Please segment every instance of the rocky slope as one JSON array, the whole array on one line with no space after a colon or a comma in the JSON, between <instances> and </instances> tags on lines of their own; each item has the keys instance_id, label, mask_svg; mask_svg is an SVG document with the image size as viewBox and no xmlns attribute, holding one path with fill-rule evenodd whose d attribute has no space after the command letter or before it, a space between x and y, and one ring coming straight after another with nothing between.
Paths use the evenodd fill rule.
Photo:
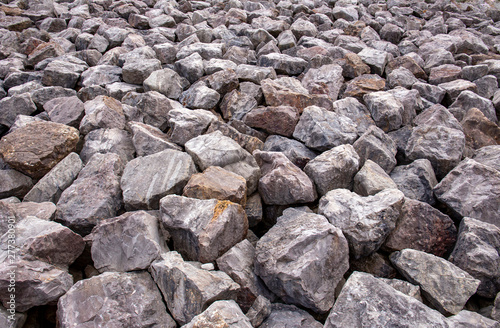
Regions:
<instances>
[{"instance_id":1,"label":"rocky slope","mask_svg":"<svg viewBox=\"0 0 500 328\"><path fill-rule=\"evenodd\" d=\"M500 86L500 4L491 1L327 0L205 0L74 0L2 0L0 11L0 327L54 327L246 327L500 327Z\"/></svg>"}]
</instances>

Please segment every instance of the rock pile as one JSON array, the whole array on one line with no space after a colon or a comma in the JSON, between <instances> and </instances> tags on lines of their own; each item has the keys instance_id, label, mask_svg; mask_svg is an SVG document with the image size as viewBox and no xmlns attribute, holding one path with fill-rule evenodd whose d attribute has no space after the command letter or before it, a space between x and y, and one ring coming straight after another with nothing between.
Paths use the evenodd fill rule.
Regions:
<instances>
[{"instance_id":1,"label":"rock pile","mask_svg":"<svg viewBox=\"0 0 500 328\"><path fill-rule=\"evenodd\" d=\"M0 11L0 326L21 328L140 327L324 328L340 327L500 327L500 42L500 4L491 0L196 0L74 0L3 0Z\"/></svg>"}]
</instances>

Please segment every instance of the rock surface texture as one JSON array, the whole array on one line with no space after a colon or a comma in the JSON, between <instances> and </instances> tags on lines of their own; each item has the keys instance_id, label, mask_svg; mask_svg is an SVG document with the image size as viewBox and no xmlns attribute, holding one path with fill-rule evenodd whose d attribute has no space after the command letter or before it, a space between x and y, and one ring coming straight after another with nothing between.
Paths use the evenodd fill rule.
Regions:
<instances>
[{"instance_id":1,"label":"rock surface texture","mask_svg":"<svg viewBox=\"0 0 500 328\"><path fill-rule=\"evenodd\" d=\"M0 327L33 328L175 328L465 327L500 327L500 0L3 0L0 4L0 305ZM16 308L9 301L14 280Z\"/></svg>"}]
</instances>

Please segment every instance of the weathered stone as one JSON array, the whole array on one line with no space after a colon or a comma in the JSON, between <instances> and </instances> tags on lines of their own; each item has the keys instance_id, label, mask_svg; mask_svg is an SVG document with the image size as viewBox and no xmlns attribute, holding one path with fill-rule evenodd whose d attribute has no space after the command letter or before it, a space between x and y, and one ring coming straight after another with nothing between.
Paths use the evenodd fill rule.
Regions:
<instances>
[{"instance_id":1,"label":"weathered stone","mask_svg":"<svg viewBox=\"0 0 500 328\"><path fill-rule=\"evenodd\" d=\"M345 90L342 97L355 97L361 99L366 94L379 91L384 90L386 85L385 80L377 75L369 74L365 74L358 76L348 82Z\"/></svg>"},{"instance_id":2,"label":"weathered stone","mask_svg":"<svg viewBox=\"0 0 500 328\"><path fill-rule=\"evenodd\" d=\"M211 123L217 120L217 117L209 111L199 109L197 110L191 110L184 108L172 109L168 114L170 130L169 133L169 138L171 141L183 146L188 141L204 133L208 128Z\"/></svg>"},{"instance_id":3,"label":"weathered stone","mask_svg":"<svg viewBox=\"0 0 500 328\"><path fill-rule=\"evenodd\" d=\"M4 125L10 128L15 121L18 115L31 115L36 111L36 107L29 93L22 93L22 94L11 96L13 97L7 97L0 100L0 124Z\"/></svg>"},{"instance_id":4,"label":"weathered stone","mask_svg":"<svg viewBox=\"0 0 500 328\"><path fill-rule=\"evenodd\" d=\"M336 227L340 228L346 237L349 244L350 256L355 259L370 255L379 249L391 231L395 228L404 200L404 196L400 191L393 189L386 189L373 196L362 197L346 189L336 189L329 192L320 199L318 213L323 215Z\"/></svg>"},{"instance_id":5,"label":"weathered stone","mask_svg":"<svg viewBox=\"0 0 500 328\"><path fill-rule=\"evenodd\" d=\"M204 75L203 59L198 53L194 53L189 56L179 60L175 61L175 69L179 74L181 76L187 79L191 83L195 82Z\"/></svg>"},{"instance_id":6,"label":"weathered stone","mask_svg":"<svg viewBox=\"0 0 500 328\"><path fill-rule=\"evenodd\" d=\"M115 271L122 272L147 269L154 260L156 260L165 249L165 245L160 233L158 219L155 217L143 211L128 212L120 216L100 222L93 230L91 235L92 241L91 252L94 267L100 272L111 271Z\"/></svg>"},{"instance_id":7,"label":"weathered stone","mask_svg":"<svg viewBox=\"0 0 500 328\"><path fill-rule=\"evenodd\" d=\"M500 127L485 116L482 111L476 108L470 108L461 122L464 131L466 146L472 149L478 149L485 146L500 144Z\"/></svg>"},{"instance_id":8,"label":"weathered stone","mask_svg":"<svg viewBox=\"0 0 500 328\"><path fill-rule=\"evenodd\" d=\"M242 311L238 305L232 300L223 300L215 302L211 305L202 313L196 316L187 324L181 327L186 328L208 327L218 325L230 328L252 328L252 325L249 319Z\"/></svg>"},{"instance_id":9,"label":"weathered stone","mask_svg":"<svg viewBox=\"0 0 500 328\"><path fill-rule=\"evenodd\" d=\"M88 87L94 85L99 85L104 86L112 83L121 81L120 77L122 73L122 68L116 66L108 65L99 65L91 67L81 74L80 82L83 87Z\"/></svg>"},{"instance_id":10,"label":"weathered stone","mask_svg":"<svg viewBox=\"0 0 500 328\"><path fill-rule=\"evenodd\" d=\"M263 149L264 143L257 137L246 134L246 129L242 129L238 130L235 126L240 126L245 123L235 124L235 122L240 122L242 121L232 120L227 123L223 123L220 121L215 121L211 123L206 132L206 135L216 131L220 131L223 135L232 139L237 142L240 146L250 153L258 149L260 150ZM254 130L245 125L249 129ZM241 132L240 130L245 131Z\"/></svg>"},{"instance_id":11,"label":"weathered stone","mask_svg":"<svg viewBox=\"0 0 500 328\"><path fill-rule=\"evenodd\" d=\"M396 290L404 294L412 297L419 301L423 301L421 296L420 287L412 284L406 281L397 279L379 278L377 279L379 279Z\"/></svg>"},{"instance_id":12,"label":"weathered stone","mask_svg":"<svg viewBox=\"0 0 500 328\"><path fill-rule=\"evenodd\" d=\"M148 77L153 72L161 69L161 62L156 59L144 59L140 60L127 60L123 66L122 71L123 77L123 81L128 83L135 84L142 84Z\"/></svg>"},{"instance_id":13,"label":"weathered stone","mask_svg":"<svg viewBox=\"0 0 500 328\"><path fill-rule=\"evenodd\" d=\"M349 52L351 53L347 53L339 63L342 67L343 71L342 72L343 76L347 78L355 78L362 75L370 73L370 67L362 61L362 60L357 54Z\"/></svg>"},{"instance_id":14,"label":"weathered stone","mask_svg":"<svg viewBox=\"0 0 500 328\"><path fill-rule=\"evenodd\" d=\"M273 53L268 54L260 56L258 61L258 65L264 67L273 67L277 74L298 75L304 71L308 67L308 62L302 58L294 57L285 54Z\"/></svg>"},{"instance_id":15,"label":"weathered stone","mask_svg":"<svg viewBox=\"0 0 500 328\"><path fill-rule=\"evenodd\" d=\"M455 327L462 327L466 328L468 327L472 328L476 327L495 328L500 327L500 322L492 320L476 312L472 312L467 310L462 310L457 314L448 318L448 322Z\"/></svg>"},{"instance_id":16,"label":"weathered stone","mask_svg":"<svg viewBox=\"0 0 500 328\"><path fill-rule=\"evenodd\" d=\"M150 74L143 82L145 91L156 91L164 95L169 98L175 99L179 98L183 90L182 81L180 76L174 71L170 69L166 68L164 69L155 71Z\"/></svg>"},{"instance_id":17,"label":"weathered stone","mask_svg":"<svg viewBox=\"0 0 500 328\"><path fill-rule=\"evenodd\" d=\"M127 210L150 209L158 209L160 199L169 194L180 194L188 181L192 174L196 173L196 168L190 156L185 153L174 150L166 150L150 155L136 158L127 163L121 179L121 186L123 194L124 205Z\"/></svg>"},{"instance_id":18,"label":"weathered stone","mask_svg":"<svg viewBox=\"0 0 500 328\"><path fill-rule=\"evenodd\" d=\"M402 208L401 215L397 223L396 227L387 238L384 245L385 249L392 251L402 250L406 248L409 248L433 254L437 256L443 256L449 253L456 240L457 232L453 222L447 215L443 214L426 203L421 202L407 198Z\"/></svg>"},{"instance_id":19,"label":"weathered stone","mask_svg":"<svg viewBox=\"0 0 500 328\"><path fill-rule=\"evenodd\" d=\"M433 193L433 189L438 182L434 173L431 162L426 159L419 159L407 165L396 166L390 175L391 179L396 183L398 189L404 193L405 197L427 203L431 205L435 205L435 199Z\"/></svg>"},{"instance_id":20,"label":"weathered stone","mask_svg":"<svg viewBox=\"0 0 500 328\"><path fill-rule=\"evenodd\" d=\"M125 164L126 163L134 158L135 148L132 142L132 137L130 133L126 131L118 129L99 129L91 131L86 137L80 154L80 156L83 162L87 163L94 154L99 153L105 154L106 153L117 153Z\"/></svg>"},{"instance_id":21,"label":"weathered stone","mask_svg":"<svg viewBox=\"0 0 500 328\"><path fill-rule=\"evenodd\" d=\"M80 124L80 130L83 134L87 134L92 131L101 128L112 129L110 128L124 129L125 125L125 116L123 112L122 104L117 100L113 98L105 96L99 96L94 99L89 101L84 104L85 114Z\"/></svg>"},{"instance_id":22,"label":"weathered stone","mask_svg":"<svg viewBox=\"0 0 500 328\"><path fill-rule=\"evenodd\" d=\"M369 326L386 327L393 326L410 327L416 325L438 327L444 328L449 327L445 317L438 312L429 308L421 302L396 290L382 281L369 274L360 272L354 272L349 278L343 288L331 312L327 319L324 327L328 328L352 326Z\"/></svg>"},{"instance_id":23,"label":"weathered stone","mask_svg":"<svg viewBox=\"0 0 500 328\"><path fill-rule=\"evenodd\" d=\"M404 105L391 94L387 92L380 91L366 94L363 98L377 126L385 132L387 132L398 129L403 124Z\"/></svg>"},{"instance_id":24,"label":"weathered stone","mask_svg":"<svg viewBox=\"0 0 500 328\"><path fill-rule=\"evenodd\" d=\"M422 112L417 116L413 119L413 124L417 126L442 126L458 130L463 131L463 127L461 126L459 122L450 112L446 107L436 104L431 106Z\"/></svg>"},{"instance_id":25,"label":"weathered stone","mask_svg":"<svg viewBox=\"0 0 500 328\"><path fill-rule=\"evenodd\" d=\"M23 327L25 323L27 318L27 314L23 313L15 312L15 310L8 309L1 307L0 308L0 324L4 327L21 328Z\"/></svg>"},{"instance_id":26,"label":"weathered stone","mask_svg":"<svg viewBox=\"0 0 500 328\"><path fill-rule=\"evenodd\" d=\"M355 123L357 130L358 135L365 133L369 126L376 124L371 117L371 115L367 108L355 98L351 97L348 97L343 99L335 101L333 104L333 111L348 117Z\"/></svg>"},{"instance_id":27,"label":"weathered stone","mask_svg":"<svg viewBox=\"0 0 500 328\"><path fill-rule=\"evenodd\" d=\"M233 119L242 120L249 111L257 106L257 101L251 96L237 90L233 90L225 95L223 99L220 104L220 107L223 117L228 120Z\"/></svg>"},{"instance_id":28,"label":"weathered stone","mask_svg":"<svg viewBox=\"0 0 500 328\"><path fill-rule=\"evenodd\" d=\"M183 325L190 322L196 316L204 311L213 301L233 299L239 287L228 275L220 271L211 271L200 269L188 262L184 262L180 254L176 252L168 252L161 255L160 259L152 263L150 270L153 278L161 291L166 302L168 308L173 317L179 324Z\"/></svg>"},{"instance_id":29,"label":"weathered stone","mask_svg":"<svg viewBox=\"0 0 500 328\"><path fill-rule=\"evenodd\" d=\"M182 104L184 106L191 108L212 109L216 106L220 99L220 94L216 91L206 86L202 83L197 83L192 85L189 89L183 92L179 98L179 100Z\"/></svg>"},{"instance_id":30,"label":"weathered stone","mask_svg":"<svg viewBox=\"0 0 500 328\"><path fill-rule=\"evenodd\" d=\"M276 107L259 107L251 109L245 116L243 120L248 126L255 128L260 128L271 134L276 134L291 137L299 120L299 113L296 108L288 106L278 106Z\"/></svg>"},{"instance_id":31,"label":"weathered stone","mask_svg":"<svg viewBox=\"0 0 500 328\"><path fill-rule=\"evenodd\" d=\"M209 86L220 94L225 94L233 90L238 88L239 84L238 76L234 70L230 69L225 69L227 70L218 71L209 76L207 79Z\"/></svg>"},{"instance_id":32,"label":"weathered stone","mask_svg":"<svg viewBox=\"0 0 500 328\"><path fill-rule=\"evenodd\" d=\"M484 98L469 90L466 90L461 92L457 99L449 106L448 110L454 115L457 120L461 121L469 110L472 108L476 108L480 110L487 118L493 122L497 122L496 112L493 103L488 99Z\"/></svg>"},{"instance_id":33,"label":"weathered stone","mask_svg":"<svg viewBox=\"0 0 500 328\"><path fill-rule=\"evenodd\" d=\"M364 165L354 177L353 191L362 196L374 195L381 191L385 189L397 189L397 185L395 183L390 177L379 165L374 162L370 160L366 160Z\"/></svg>"},{"instance_id":34,"label":"weathered stone","mask_svg":"<svg viewBox=\"0 0 500 328\"><path fill-rule=\"evenodd\" d=\"M78 128L81 120L84 115L84 104L78 97L74 96L72 97L66 97L56 98L49 101L44 104L44 109L49 116L51 121L58 123L64 124Z\"/></svg>"},{"instance_id":35,"label":"weathered stone","mask_svg":"<svg viewBox=\"0 0 500 328\"><path fill-rule=\"evenodd\" d=\"M212 262L236 244L245 238L248 228L248 223L244 209L240 205L226 200L222 201L214 199L204 200L170 195L163 198L160 203L161 220L165 229L171 234L175 249L188 259L205 263Z\"/></svg>"},{"instance_id":36,"label":"weathered stone","mask_svg":"<svg viewBox=\"0 0 500 328\"><path fill-rule=\"evenodd\" d=\"M69 61L59 60L54 60L48 64L44 70L42 80L43 85L61 86L67 88L74 88L76 85L81 73L87 69L88 67L86 63L80 60L75 63L76 60Z\"/></svg>"},{"instance_id":37,"label":"weathered stone","mask_svg":"<svg viewBox=\"0 0 500 328\"><path fill-rule=\"evenodd\" d=\"M44 202L40 203L30 202L24 201L26 202L16 202L9 205L14 212L16 216L17 220L21 221L30 217L41 219L46 221L50 221L54 220L56 211L56 207L54 203L50 202Z\"/></svg>"},{"instance_id":38,"label":"weathered stone","mask_svg":"<svg viewBox=\"0 0 500 328\"><path fill-rule=\"evenodd\" d=\"M99 325L104 325L120 327L136 327L141 328L152 327L173 328L177 325L167 312L158 288L148 272L133 272L127 273L107 272L78 282L59 300L57 318L61 328L80 327ZM138 302L141 306L137 307Z\"/></svg>"},{"instance_id":39,"label":"weathered stone","mask_svg":"<svg viewBox=\"0 0 500 328\"><path fill-rule=\"evenodd\" d=\"M371 73L374 74L383 75L385 67L391 57L390 57L389 53L371 48L367 47L358 53L358 55L362 60L366 64L371 68Z\"/></svg>"},{"instance_id":40,"label":"weathered stone","mask_svg":"<svg viewBox=\"0 0 500 328\"><path fill-rule=\"evenodd\" d=\"M58 44L54 41L49 42L44 42L40 44L29 54L28 59L28 64L34 66L45 59L54 57L58 57L64 55L65 53L64 49Z\"/></svg>"},{"instance_id":41,"label":"weathered stone","mask_svg":"<svg viewBox=\"0 0 500 328\"><path fill-rule=\"evenodd\" d=\"M52 265L38 260L32 261L18 259L9 265L5 260L0 267L0 288L7 291L9 287L10 273L15 270L16 293L15 298L16 310L23 313L33 307L44 305L57 300L70 289L73 284L73 279L71 275L64 271ZM9 307L10 293L1 293L0 299L4 307Z\"/></svg>"},{"instance_id":42,"label":"weathered stone","mask_svg":"<svg viewBox=\"0 0 500 328\"><path fill-rule=\"evenodd\" d=\"M0 198L4 198L13 196L17 197L22 198L32 189L33 185L33 180L29 177L15 170L11 169L2 169L0 172Z\"/></svg>"},{"instance_id":43,"label":"weathered stone","mask_svg":"<svg viewBox=\"0 0 500 328\"><path fill-rule=\"evenodd\" d=\"M82 235L87 235L97 223L108 218L115 217L117 212L122 205L120 185L119 181L124 165L119 156L113 153L106 154L95 154L80 172L77 179L66 189L62 193L57 204L58 208L55 219L74 231Z\"/></svg>"},{"instance_id":44,"label":"weathered stone","mask_svg":"<svg viewBox=\"0 0 500 328\"><path fill-rule=\"evenodd\" d=\"M439 84L438 86L446 91L446 93L444 101L450 104L455 101L462 92L468 90L473 92L477 92L477 86L473 83L462 79L458 79L453 81Z\"/></svg>"},{"instance_id":45,"label":"weathered stone","mask_svg":"<svg viewBox=\"0 0 500 328\"><path fill-rule=\"evenodd\" d=\"M259 327L263 321L267 319L271 313L271 302L266 298L260 295L259 295L251 307L246 314L251 323L254 328Z\"/></svg>"},{"instance_id":46,"label":"weathered stone","mask_svg":"<svg viewBox=\"0 0 500 328\"><path fill-rule=\"evenodd\" d=\"M11 133L3 137L0 141L0 153L3 159L9 166L26 174L34 178L39 178L43 176L48 172L60 161L75 149L79 138L78 130L59 123L47 122L34 122Z\"/></svg>"},{"instance_id":47,"label":"weathered stone","mask_svg":"<svg viewBox=\"0 0 500 328\"><path fill-rule=\"evenodd\" d=\"M293 305L284 304L278 303L272 303L271 306L271 312L269 316L259 327L262 328L284 327L303 328L322 328L323 326L320 322L316 321L307 311L300 309Z\"/></svg>"},{"instance_id":48,"label":"weathered stone","mask_svg":"<svg viewBox=\"0 0 500 328\"><path fill-rule=\"evenodd\" d=\"M500 145L495 145L491 146L486 146L481 148L477 151L475 156L473 158L475 161L480 163L491 167L496 169L500 172Z\"/></svg>"},{"instance_id":49,"label":"weathered stone","mask_svg":"<svg viewBox=\"0 0 500 328\"><path fill-rule=\"evenodd\" d=\"M375 126L370 126L367 130L353 145L360 158L360 166L364 165L364 162L369 159L376 163L389 174L396 165L396 159L395 157L397 150L395 142L379 128Z\"/></svg>"},{"instance_id":50,"label":"weathered stone","mask_svg":"<svg viewBox=\"0 0 500 328\"><path fill-rule=\"evenodd\" d=\"M346 116L315 106L311 106L306 108L301 116L293 134L294 138L304 142L306 146L317 150L324 151L343 144L351 144L357 139L357 132L353 121Z\"/></svg>"},{"instance_id":51,"label":"weathered stone","mask_svg":"<svg viewBox=\"0 0 500 328\"><path fill-rule=\"evenodd\" d=\"M225 137L221 132L217 131L209 134L203 135L192 139L185 144L185 149L193 158L200 170L204 170L210 166L219 166L227 170L240 175L246 179L247 183L247 190L248 194L253 193L257 188L258 181L261 175L259 167L253 156L241 147L237 142L230 138Z\"/></svg>"},{"instance_id":52,"label":"weathered stone","mask_svg":"<svg viewBox=\"0 0 500 328\"><path fill-rule=\"evenodd\" d=\"M403 88L411 89L412 85L418 82L417 78L407 69L403 67L399 67L401 68L394 69L390 74L387 74L387 84L390 88L394 88L398 86L405 87Z\"/></svg>"},{"instance_id":53,"label":"weathered stone","mask_svg":"<svg viewBox=\"0 0 500 328\"><path fill-rule=\"evenodd\" d=\"M227 200L245 206L246 202L246 182L244 178L239 175L215 166L207 168L203 173L192 175L185 187L183 191L183 196L201 199L210 199Z\"/></svg>"},{"instance_id":54,"label":"weathered stone","mask_svg":"<svg viewBox=\"0 0 500 328\"><path fill-rule=\"evenodd\" d=\"M494 306L491 312L491 318L497 321L499 320L500 316L500 298L497 293L497 295L494 302Z\"/></svg>"},{"instance_id":55,"label":"weathered stone","mask_svg":"<svg viewBox=\"0 0 500 328\"><path fill-rule=\"evenodd\" d=\"M460 78L461 74L461 68L458 66L450 64L445 64L436 67L432 67L430 70L429 79L429 83L435 85L439 84L453 81Z\"/></svg>"},{"instance_id":56,"label":"weathered stone","mask_svg":"<svg viewBox=\"0 0 500 328\"><path fill-rule=\"evenodd\" d=\"M264 281L269 289L288 303L297 304L321 313L328 311L333 306L335 288L348 268L348 249L347 242L340 229L333 226L321 215L312 214L293 209L287 209L272 228L258 241L256 249L255 271ZM307 245L307 249L302 245Z\"/></svg>"},{"instance_id":57,"label":"weathered stone","mask_svg":"<svg viewBox=\"0 0 500 328\"><path fill-rule=\"evenodd\" d=\"M128 125L132 131L133 134L132 141L136 151L138 157L143 156L151 155L155 153L160 152L167 149L177 150L181 150L181 148L169 140L166 134L165 134L159 129L150 125L138 122L129 122Z\"/></svg>"},{"instance_id":58,"label":"weathered stone","mask_svg":"<svg viewBox=\"0 0 500 328\"><path fill-rule=\"evenodd\" d=\"M255 151L254 156L262 171L262 176L259 181L259 191L265 203L271 205L286 205L290 204L311 202L315 200L317 196L313 181L301 170L290 161L283 153L277 152L269 152Z\"/></svg>"},{"instance_id":59,"label":"weathered stone","mask_svg":"<svg viewBox=\"0 0 500 328\"><path fill-rule=\"evenodd\" d=\"M313 180L316 186L318 194L322 196L331 190L339 188L351 189L354 176L358 171L359 167L359 157L353 146L347 144L338 146L330 150L324 152L320 155L310 160L304 168L304 172Z\"/></svg>"},{"instance_id":60,"label":"weathered stone","mask_svg":"<svg viewBox=\"0 0 500 328\"><path fill-rule=\"evenodd\" d=\"M412 89L414 89L418 91L421 97L433 103L437 104L441 103L447 91L443 89L438 86L436 86L428 84L421 82L417 82L412 85Z\"/></svg>"},{"instance_id":61,"label":"weathered stone","mask_svg":"<svg viewBox=\"0 0 500 328\"><path fill-rule=\"evenodd\" d=\"M381 29L379 32L381 38L395 44L398 44L402 36L403 36L404 30L398 26L390 23L386 23Z\"/></svg>"},{"instance_id":62,"label":"weathered stone","mask_svg":"<svg viewBox=\"0 0 500 328\"><path fill-rule=\"evenodd\" d=\"M273 296L259 277L255 274L254 269L255 247L246 239L245 239L234 246L220 257L217 260L217 266L231 277L241 287L237 294L236 301L243 311L248 311L252 306L258 297L272 298Z\"/></svg>"},{"instance_id":63,"label":"weathered stone","mask_svg":"<svg viewBox=\"0 0 500 328\"><path fill-rule=\"evenodd\" d=\"M39 203L47 201L57 203L61 194L66 188L70 186L82 168L83 166L80 157L75 153L70 153L47 173L43 178L39 180L36 184L24 197L24 201L39 202Z\"/></svg>"},{"instance_id":64,"label":"weathered stone","mask_svg":"<svg viewBox=\"0 0 500 328\"><path fill-rule=\"evenodd\" d=\"M411 249L405 249L394 253L390 257L392 263L396 266L403 276L411 282L420 286L424 295L438 310L444 314L455 314L461 311L466 302L476 291L481 281L475 279L466 272L449 262L439 257L424 252Z\"/></svg>"}]
</instances>

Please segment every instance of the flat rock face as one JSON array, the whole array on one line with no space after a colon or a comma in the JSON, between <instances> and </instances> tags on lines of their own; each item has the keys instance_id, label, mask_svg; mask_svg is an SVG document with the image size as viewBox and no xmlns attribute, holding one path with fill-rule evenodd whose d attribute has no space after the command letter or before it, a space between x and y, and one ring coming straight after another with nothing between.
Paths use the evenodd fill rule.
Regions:
<instances>
[{"instance_id":1,"label":"flat rock face","mask_svg":"<svg viewBox=\"0 0 500 328\"><path fill-rule=\"evenodd\" d=\"M188 262L183 261L182 257L176 252L169 252L161 255L160 259L152 263L150 270L154 280L158 286L162 293L169 311L175 320L182 325L188 323L199 314L201 314L213 301L228 299L233 299L239 287L228 275L220 271L209 271L198 268Z\"/></svg>"},{"instance_id":2,"label":"flat rock face","mask_svg":"<svg viewBox=\"0 0 500 328\"><path fill-rule=\"evenodd\" d=\"M3 137L0 141L0 154L4 161L12 167L34 178L41 178L60 161L70 153L75 150L79 137L79 132L74 128L61 124L49 122L34 122Z\"/></svg>"},{"instance_id":3,"label":"flat rock face","mask_svg":"<svg viewBox=\"0 0 500 328\"><path fill-rule=\"evenodd\" d=\"M340 230L328 223L325 217L292 209L287 209L272 228L257 242L255 264L255 271L264 281L269 289L288 303L297 304L321 313L328 311L333 305L335 288L348 268L348 250L347 241Z\"/></svg>"},{"instance_id":4,"label":"flat rock face","mask_svg":"<svg viewBox=\"0 0 500 328\"><path fill-rule=\"evenodd\" d=\"M301 82L304 87L308 90L310 94L327 94L332 100L336 100L338 96L343 80L342 73L342 67L333 63L332 65L325 65L318 68L312 68L307 71L303 78Z\"/></svg>"},{"instance_id":5,"label":"flat rock face","mask_svg":"<svg viewBox=\"0 0 500 328\"><path fill-rule=\"evenodd\" d=\"M217 326L232 328L251 328L253 327L251 323L235 302L231 300L219 301L215 302L211 305L202 313L193 318L190 323L183 326L185 328L191 328Z\"/></svg>"},{"instance_id":6,"label":"flat rock face","mask_svg":"<svg viewBox=\"0 0 500 328\"><path fill-rule=\"evenodd\" d=\"M296 108L288 106L279 106L277 107L258 107L253 109L245 115L244 122L251 127L263 129L270 134L282 135L287 137L291 137L299 120L299 114Z\"/></svg>"},{"instance_id":7,"label":"flat rock face","mask_svg":"<svg viewBox=\"0 0 500 328\"><path fill-rule=\"evenodd\" d=\"M187 141L204 133L208 128L211 123L217 120L217 117L211 113L205 110L191 110L184 108L169 110L168 116L169 120L168 124L171 129L169 133L169 139L173 142L179 145L184 146Z\"/></svg>"},{"instance_id":8,"label":"flat rock face","mask_svg":"<svg viewBox=\"0 0 500 328\"><path fill-rule=\"evenodd\" d=\"M283 326L283 327L300 328L322 328L323 326L320 322L316 321L309 313L292 305L283 304L277 303L271 304L271 312L269 316L259 327L264 328L269 328Z\"/></svg>"},{"instance_id":9,"label":"flat rock face","mask_svg":"<svg viewBox=\"0 0 500 328\"><path fill-rule=\"evenodd\" d=\"M159 129L153 126L138 122L129 122L129 126L132 131L132 142L135 148L137 156L144 156L151 155L155 153L160 152L167 149L178 150L182 149L171 141L166 134L165 134Z\"/></svg>"},{"instance_id":10,"label":"flat rock face","mask_svg":"<svg viewBox=\"0 0 500 328\"><path fill-rule=\"evenodd\" d=\"M381 191L385 189L397 189L397 186L387 173L377 164L371 160L367 160L361 169L357 173L354 177L353 191L362 196L374 195Z\"/></svg>"},{"instance_id":11,"label":"flat rock face","mask_svg":"<svg viewBox=\"0 0 500 328\"><path fill-rule=\"evenodd\" d=\"M401 165L394 168L390 175L391 179L396 183L398 189L404 193L405 197L425 202L431 205L435 205L435 200L433 192L433 189L437 183L436 177L430 161L426 159L418 159L407 165Z\"/></svg>"},{"instance_id":12,"label":"flat rock face","mask_svg":"<svg viewBox=\"0 0 500 328\"><path fill-rule=\"evenodd\" d=\"M132 142L132 137L130 133L124 130L113 128L111 129L97 129L90 132L85 136L83 148L80 153L83 162L87 163L92 156L97 153L117 153L125 164L126 163L134 158L135 148Z\"/></svg>"},{"instance_id":13,"label":"flat rock face","mask_svg":"<svg viewBox=\"0 0 500 328\"><path fill-rule=\"evenodd\" d=\"M479 163L472 159L465 159L442 180L439 184L435 186L434 191L436 198L442 202L451 210L454 215L461 217L471 217L500 227L500 223L498 219L498 213L500 198L499 194L500 182L500 175L498 171L488 166Z\"/></svg>"},{"instance_id":14,"label":"flat rock face","mask_svg":"<svg viewBox=\"0 0 500 328\"><path fill-rule=\"evenodd\" d=\"M128 210L151 209L158 209L160 199L169 194L180 194L188 181L192 174L196 173L196 168L193 161L190 156L185 153L174 150L166 150L154 154L134 159L126 164L121 181L121 189L125 206Z\"/></svg>"},{"instance_id":15,"label":"flat rock face","mask_svg":"<svg viewBox=\"0 0 500 328\"><path fill-rule=\"evenodd\" d=\"M498 263L500 263L500 230L497 226L474 219L465 217L461 222L455 247L448 260L467 272L477 279L481 281L477 291L478 294L484 297L493 298L500 290L500 286L499 282L500 272Z\"/></svg>"},{"instance_id":16,"label":"flat rock face","mask_svg":"<svg viewBox=\"0 0 500 328\"><path fill-rule=\"evenodd\" d=\"M0 186L0 197L10 197L12 196L21 198L28 193L33 186L33 180L29 177L23 174L18 171L11 169L7 169L3 170L0 170L0 178L2 182Z\"/></svg>"},{"instance_id":17,"label":"flat rock face","mask_svg":"<svg viewBox=\"0 0 500 328\"><path fill-rule=\"evenodd\" d=\"M367 326L382 327L396 326L411 327L416 325L438 327L449 327L445 317L438 312L426 306L421 302L400 292L378 279L369 274L360 272L354 272L347 281L340 294L325 323L325 328L342 327L350 326L357 327Z\"/></svg>"},{"instance_id":18,"label":"flat rock face","mask_svg":"<svg viewBox=\"0 0 500 328\"><path fill-rule=\"evenodd\" d=\"M121 273L109 272L91 278L79 281L59 300L57 316L58 321L62 327L90 327L94 325L103 325L121 327L159 327L172 328L176 327L175 322L167 312L160 293L151 276L146 272Z\"/></svg>"},{"instance_id":19,"label":"flat rock face","mask_svg":"<svg viewBox=\"0 0 500 328\"><path fill-rule=\"evenodd\" d=\"M403 276L411 282L420 286L427 300L431 302L438 310L444 314L456 314L462 310L466 302L476 291L481 281L474 278L466 272L449 262L439 257L424 252L411 249L405 249L401 251L395 252L389 256L392 262Z\"/></svg>"},{"instance_id":20,"label":"flat rock face","mask_svg":"<svg viewBox=\"0 0 500 328\"><path fill-rule=\"evenodd\" d=\"M123 272L147 269L153 261L157 259L165 248L164 242L159 231L159 223L157 218L143 211L129 212L115 218L104 221L97 225L93 230L91 236L92 240L91 253L95 268L101 272L110 271L114 271ZM121 236L127 236L125 239Z\"/></svg>"},{"instance_id":21,"label":"flat rock face","mask_svg":"<svg viewBox=\"0 0 500 328\"><path fill-rule=\"evenodd\" d=\"M263 151L276 151L281 152L294 164L298 167L302 169L309 161L317 156L317 154L308 148L302 143L296 140L287 138L282 136L272 135L267 138L263 146Z\"/></svg>"},{"instance_id":22,"label":"flat rock face","mask_svg":"<svg viewBox=\"0 0 500 328\"><path fill-rule=\"evenodd\" d=\"M379 249L391 231L395 228L397 219L399 218L404 201L404 197L403 193L395 189L386 189L373 196L362 197L346 189L336 189L329 192L320 199L318 213L324 215L332 225L342 230L349 243L350 255L356 259L369 255Z\"/></svg>"},{"instance_id":23,"label":"flat rock face","mask_svg":"<svg viewBox=\"0 0 500 328\"><path fill-rule=\"evenodd\" d=\"M366 131L353 145L360 158L360 165L364 165L364 162L369 159L376 163L388 173L390 173L396 165L396 156L397 150L395 142L379 128L375 126L371 126Z\"/></svg>"},{"instance_id":24,"label":"flat rock face","mask_svg":"<svg viewBox=\"0 0 500 328\"><path fill-rule=\"evenodd\" d=\"M165 229L171 234L175 249L187 259L205 263L213 261L232 247L245 238L248 228L248 221L244 210L241 205L226 200L222 201L213 199L203 200L173 195L169 195L160 200L161 221Z\"/></svg>"}]
</instances>

